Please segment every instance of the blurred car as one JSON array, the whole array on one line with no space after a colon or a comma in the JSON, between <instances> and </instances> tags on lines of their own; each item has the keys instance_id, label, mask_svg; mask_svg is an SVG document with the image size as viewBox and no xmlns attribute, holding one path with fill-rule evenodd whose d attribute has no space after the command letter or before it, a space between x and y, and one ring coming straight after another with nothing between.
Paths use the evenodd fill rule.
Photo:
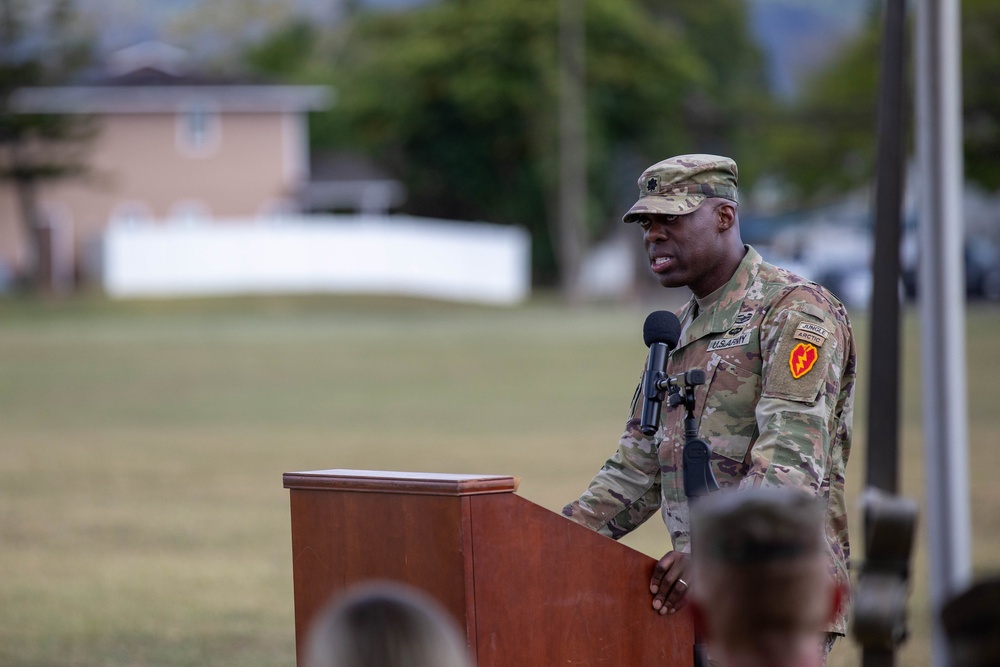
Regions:
<instances>
[{"instance_id":1,"label":"blurred car","mask_svg":"<svg viewBox=\"0 0 1000 667\"><path fill-rule=\"evenodd\" d=\"M969 299L1000 300L1000 250L991 240L980 237L970 237L965 240L963 251L966 295ZM907 298L915 298L918 294L918 277L919 271L918 252L903 252L901 276Z\"/></svg>"},{"instance_id":2,"label":"blurred car","mask_svg":"<svg viewBox=\"0 0 1000 667\"><path fill-rule=\"evenodd\" d=\"M872 239L870 231L860 224L836 223L827 222L800 224L786 227L776 234L771 245L761 252L765 258L802 276L825 286L846 304L849 309L864 309L869 306L872 288L872 276L870 268L872 249Z\"/></svg>"}]
</instances>

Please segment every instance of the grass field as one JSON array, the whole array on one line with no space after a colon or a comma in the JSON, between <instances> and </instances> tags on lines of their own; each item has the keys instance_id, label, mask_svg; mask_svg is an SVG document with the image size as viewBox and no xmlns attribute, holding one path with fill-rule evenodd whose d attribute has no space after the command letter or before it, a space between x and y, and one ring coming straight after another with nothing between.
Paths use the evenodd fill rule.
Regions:
<instances>
[{"instance_id":1,"label":"grass field","mask_svg":"<svg viewBox=\"0 0 1000 667\"><path fill-rule=\"evenodd\" d=\"M568 308L542 300L510 310L413 301L316 297L117 303L88 298L60 303L0 301L0 665L21 667L146 666L291 667L294 663L290 529L282 472L332 467L505 474L521 477L520 494L554 511L576 496L615 446L643 362L642 321L658 305ZM996 347L1000 310L980 307L968 313L970 449L976 573L1000 570L1000 459L992 451L1000 439L1000 355ZM903 493L916 498L923 494L918 326L910 313L905 336ZM912 635L898 662L913 667L929 664L925 536L920 536L913 584ZM862 385L849 473L856 556L862 555L856 497L864 479L865 399ZM669 547L658 518L627 538L627 544L656 557ZM859 664L858 650L842 642L830 660L834 667ZM867 328L859 315L856 326L865 375Z\"/></svg>"}]
</instances>

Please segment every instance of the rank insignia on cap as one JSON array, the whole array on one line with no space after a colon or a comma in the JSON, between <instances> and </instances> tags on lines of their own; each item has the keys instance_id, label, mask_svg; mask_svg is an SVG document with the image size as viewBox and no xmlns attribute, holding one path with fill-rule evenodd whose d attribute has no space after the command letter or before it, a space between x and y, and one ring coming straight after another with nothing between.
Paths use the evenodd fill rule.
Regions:
<instances>
[{"instance_id":1,"label":"rank insignia on cap","mask_svg":"<svg viewBox=\"0 0 1000 667\"><path fill-rule=\"evenodd\" d=\"M647 181L646 187L647 191L652 192L656 189L658 184L656 178L652 177Z\"/></svg>"},{"instance_id":2,"label":"rank insignia on cap","mask_svg":"<svg viewBox=\"0 0 1000 667\"><path fill-rule=\"evenodd\" d=\"M792 376L796 379L800 378L810 371L816 363L818 357L818 353L816 347L809 343L798 343L793 349L789 357L789 365Z\"/></svg>"}]
</instances>

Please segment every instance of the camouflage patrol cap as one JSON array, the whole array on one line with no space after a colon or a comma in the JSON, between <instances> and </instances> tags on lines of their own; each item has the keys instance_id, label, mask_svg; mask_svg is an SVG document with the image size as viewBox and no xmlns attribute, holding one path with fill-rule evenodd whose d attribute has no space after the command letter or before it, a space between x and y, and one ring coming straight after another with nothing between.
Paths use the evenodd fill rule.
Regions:
<instances>
[{"instance_id":1,"label":"camouflage patrol cap","mask_svg":"<svg viewBox=\"0 0 1000 667\"><path fill-rule=\"evenodd\" d=\"M737 186L738 172L736 163L728 157L705 154L693 154L671 157L646 169L638 180L640 198L623 217L624 223L632 222L644 214L664 214L681 215L690 213L698 209L707 198L718 197L738 202Z\"/></svg>"}]
</instances>

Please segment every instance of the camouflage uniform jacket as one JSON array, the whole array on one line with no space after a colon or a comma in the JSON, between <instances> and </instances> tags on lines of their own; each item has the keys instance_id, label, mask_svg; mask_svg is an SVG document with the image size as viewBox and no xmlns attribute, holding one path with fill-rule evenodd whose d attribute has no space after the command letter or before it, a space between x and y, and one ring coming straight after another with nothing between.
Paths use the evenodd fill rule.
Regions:
<instances>
[{"instance_id":1,"label":"camouflage uniform jacket","mask_svg":"<svg viewBox=\"0 0 1000 667\"><path fill-rule=\"evenodd\" d=\"M827 506L826 532L838 579L848 583L849 546L845 494L845 470L850 450L856 366L854 338L844 305L824 288L764 261L749 245L746 255L716 302L698 314L693 299L677 313L682 325L680 340L669 356L666 371L672 375L699 368L706 372L706 384L697 387L695 416L700 436L712 445L712 470L722 489L746 485L795 485L823 498ZM638 392L617 452L607 461L581 497L564 508L563 515L617 540L641 524L659 507L676 551L690 552L688 506L683 486L682 463L684 408L663 406L659 430L650 438L639 430L641 403ZM843 634L846 630L847 605L830 631Z\"/></svg>"}]
</instances>

